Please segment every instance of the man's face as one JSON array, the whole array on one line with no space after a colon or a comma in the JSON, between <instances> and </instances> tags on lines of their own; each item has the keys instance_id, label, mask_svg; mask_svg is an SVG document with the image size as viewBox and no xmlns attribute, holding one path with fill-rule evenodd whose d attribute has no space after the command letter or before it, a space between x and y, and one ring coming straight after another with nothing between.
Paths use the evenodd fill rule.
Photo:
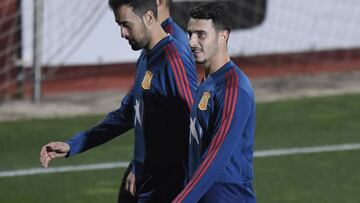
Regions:
<instances>
[{"instance_id":1,"label":"man's face","mask_svg":"<svg viewBox=\"0 0 360 203\"><path fill-rule=\"evenodd\" d=\"M218 50L219 45L218 44L218 34L214 28L212 20L196 19L190 18L188 25L189 40L189 44L196 62L202 64L210 61L216 54Z\"/></svg>"},{"instance_id":2,"label":"man's face","mask_svg":"<svg viewBox=\"0 0 360 203\"><path fill-rule=\"evenodd\" d=\"M143 48L149 43L150 39L150 34L142 19L137 15L133 12L132 7L131 7L127 5L123 5L118 8L114 14L115 14L115 20L120 27L121 31L121 36L127 40L133 50L139 50Z\"/></svg>"}]
</instances>

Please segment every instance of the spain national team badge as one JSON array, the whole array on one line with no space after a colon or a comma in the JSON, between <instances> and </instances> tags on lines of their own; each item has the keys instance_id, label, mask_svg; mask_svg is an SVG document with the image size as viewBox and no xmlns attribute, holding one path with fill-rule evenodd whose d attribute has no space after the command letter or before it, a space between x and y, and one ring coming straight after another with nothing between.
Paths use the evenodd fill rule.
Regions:
<instances>
[{"instance_id":1,"label":"spain national team badge","mask_svg":"<svg viewBox=\"0 0 360 203\"><path fill-rule=\"evenodd\" d=\"M200 102L199 101L198 107L199 109L204 111L205 110L207 109L208 102L210 97L210 93L208 92L204 92Z\"/></svg>"},{"instance_id":2,"label":"spain national team badge","mask_svg":"<svg viewBox=\"0 0 360 203\"><path fill-rule=\"evenodd\" d=\"M149 90L151 86L151 82L153 75L154 74L150 71L146 71L145 74L145 75L142 82L142 88L146 90Z\"/></svg>"}]
</instances>

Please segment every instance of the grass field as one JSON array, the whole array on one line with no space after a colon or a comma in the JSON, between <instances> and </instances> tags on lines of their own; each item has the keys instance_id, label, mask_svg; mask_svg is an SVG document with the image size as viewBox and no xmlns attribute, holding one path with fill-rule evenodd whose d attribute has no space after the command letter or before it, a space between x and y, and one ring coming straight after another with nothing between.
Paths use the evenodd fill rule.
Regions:
<instances>
[{"instance_id":1,"label":"grass field","mask_svg":"<svg viewBox=\"0 0 360 203\"><path fill-rule=\"evenodd\" d=\"M255 188L259 203L356 203L360 202L360 150L323 153L255 158ZM283 148L330 145L348 143L360 143L360 94L301 99L257 104L257 123L255 143L256 150L262 150ZM124 169L109 169L105 170L74 172L0 178L0 203L15 203L29 202L34 203L57 202L97 202L115 202L122 175ZM42 119L0 123L0 172L5 171L39 167L39 155L40 147L49 141L62 140L66 139L74 133L91 126L98 122L103 115L56 119ZM131 131L125 135L119 137L104 145L73 158L57 160L51 163L51 166L60 166L119 161L126 161L131 158L133 137Z\"/></svg>"}]
</instances>

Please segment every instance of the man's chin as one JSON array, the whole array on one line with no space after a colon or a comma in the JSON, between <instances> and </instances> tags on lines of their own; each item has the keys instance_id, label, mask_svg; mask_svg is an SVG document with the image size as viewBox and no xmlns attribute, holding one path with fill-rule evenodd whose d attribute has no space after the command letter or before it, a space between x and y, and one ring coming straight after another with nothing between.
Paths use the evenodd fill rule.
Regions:
<instances>
[{"instance_id":1,"label":"man's chin","mask_svg":"<svg viewBox=\"0 0 360 203\"><path fill-rule=\"evenodd\" d=\"M199 56L199 54L193 54L193 58L195 62L195 63L199 64L203 64L205 62L204 57Z\"/></svg>"},{"instance_id":2,"label":"man's chin","mask_svg":"<svg viewBox=\"0 0 360 203\"><path fill-rule=\"evenodd\" d=\"M136 51L142 49L142 47L140 47L138 43L137 43L133 40L128 40L129 45L130 45L132 50Z\"/></svg>"},{"instance_id":3,"label":"man's chin","mask_svg":"<svg viewBox=\"0 0 360 203\"><path fill-rule=\"evenodd\" d=\"M143 49L140 47L135 45L131 45L132 50L137 51Z\"/></svg>"},{"instance_id":4,"label":"man's chin","mask_svg":"<svg viewBox=\"0 0 360 203\"><path fill-rule=\"evenodd\" d=\"M137 51L142 49L137 47L136 48L132 48L133 51Z\"/></svg>"},{"instance_id":5,"label":"man's chin","mask_svg":"<svg viewBox=\"0 0 360 203\"><path fill-rule=\"evenodd\" d=\"M194 58L196 63L198 64L202 64L206 62L205 61L204 59Z\"/></svg>"}]
</instances>

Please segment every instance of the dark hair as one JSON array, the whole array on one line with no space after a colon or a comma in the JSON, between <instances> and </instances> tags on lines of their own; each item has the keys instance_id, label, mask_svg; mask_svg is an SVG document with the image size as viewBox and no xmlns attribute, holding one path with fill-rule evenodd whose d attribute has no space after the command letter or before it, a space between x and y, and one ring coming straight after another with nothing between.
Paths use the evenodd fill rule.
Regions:
<instances>
[{"instance_id":1,"label":"dark hair","mask_svg":"<svg viewBox=\"0 0 360 203\"><path fill-rule=\"evenodd\" d=\"M166 6L170 8L171 4L172 4L172 0L166 0Z\"/></svg>"},{"instance_id":2,"label":"dark hair","mask_svg":"<svg viewBox=\"0 0 360 203\"><path fill-rule=\"evenodd\" d=\"M205 3L198 6L190 10L189 13L190 17L196 19L203 19L212 20L216 30L226 30L230 32L232 28L232 17L229 10L225 4L220 2L208 2L210 3Z\"/></svg>"},{"instance_id":3,"label":"dark hair","mask_svg":"<svg viewBox=\"0 0 360 203\"><path fill-rule=\"evenodd\" d=\"M120 6L124 5L128 5L133 8L133 12L140 17L142 17L146 12L150 10L151 11L154 13L155 18L157 18L157 4L156 0L109 0L108 3L109 7L115 12Z\"/></svg>"}]
</instances>

